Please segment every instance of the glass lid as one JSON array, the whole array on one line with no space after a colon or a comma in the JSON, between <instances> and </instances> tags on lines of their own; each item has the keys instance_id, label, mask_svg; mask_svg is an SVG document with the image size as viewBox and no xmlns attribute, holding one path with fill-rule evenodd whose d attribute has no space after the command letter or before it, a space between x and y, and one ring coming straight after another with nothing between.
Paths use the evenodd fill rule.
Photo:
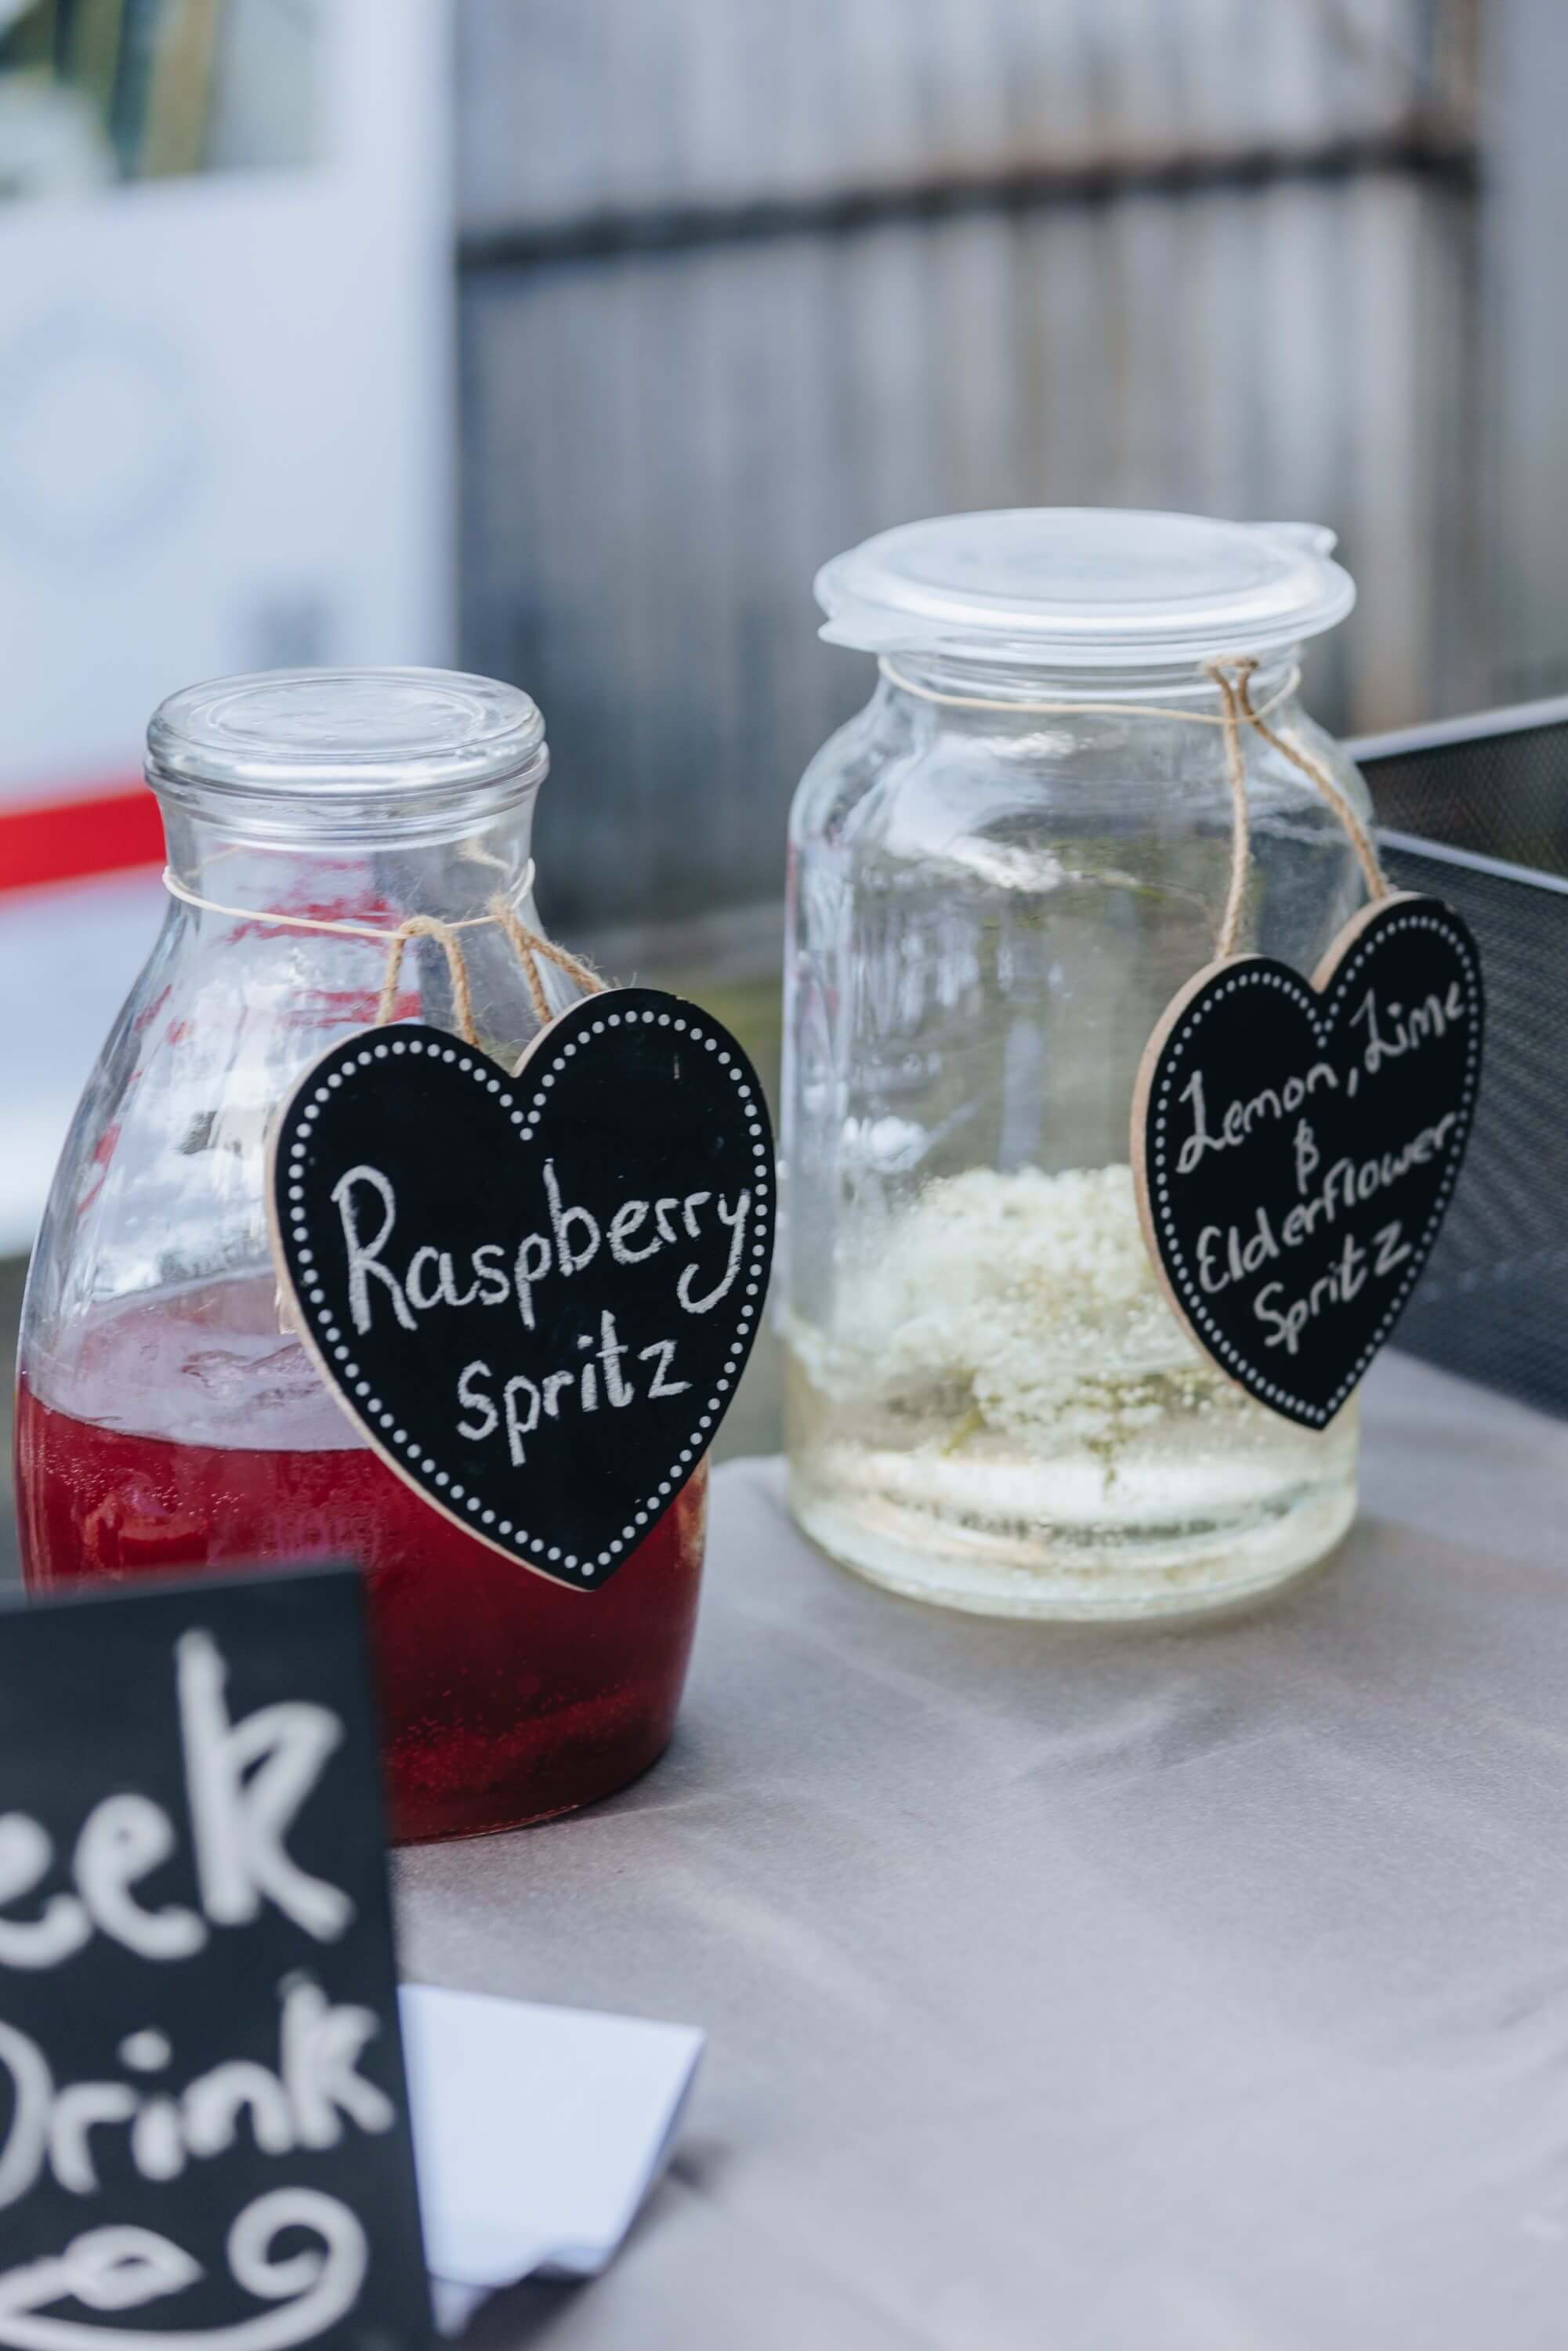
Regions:
<instances>
[{"instance_id":1,"label":"glass lid","mask_svg":"<svg viewBox=\"0 0 1568 2351\"><path fill-rule=\"evenodd\" d=\"M1237 522L1170 513L1066 507L1008 509L931 518L884 531L826 564L814 581L828 641L877 653L936 653L1064 668L1190 664L1225 654L1264 654L1328 629L1354 603L1354 582L1332 556L1335 534L1313 524Z\"/></svg>"},{"instance_id":2,"label":"glass lid","mask_svg":"<svg viewBox=\"0 0 1568 2351\"><path fill-rule=\"evenodd\" d=\"M219 786L237 794L304 800L399 800L512 779L531 784L543 774L547 759L542 716L531 697L515 686L477 676L423 668L284 670L211 681L175 693L154 712L148 732L148 778L155 787Z\"/></svg>"}]
</instances>

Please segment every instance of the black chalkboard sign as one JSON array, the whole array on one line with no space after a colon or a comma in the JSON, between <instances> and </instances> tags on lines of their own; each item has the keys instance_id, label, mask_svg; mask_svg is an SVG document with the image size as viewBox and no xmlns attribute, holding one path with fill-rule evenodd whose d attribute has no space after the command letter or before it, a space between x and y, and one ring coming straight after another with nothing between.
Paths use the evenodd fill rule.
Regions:
<instances>
[{"instance_id":1,"label":"black chalkboard sign","mask_svg":"<svg viewBox=\"0 0 1568 2351\"><path fill-rule=\"evenodd\" d=\"M0 1610L0 2351L104 2351L107 2346L262 2351L304 2345L387 2351L427 2338L428 2307L399 2032L378 1782L357 1575L336 1568L263 1579L225 1579Z\"/></svg>"},{"instance_id":2,"label":"black chalkboard sign","mask_svg":"<svg viewBox=\"0 0 1568 2351\"><path fill-rule=\"evenodd\" d=\"M1134 1167L1145 1234L1173 1303L1200 1345L1252 1395L1286 1417L1319 1428L1341 1407L1393 1329L1437 1238L1470 1132L1479 1072L1484 1010L1478 951L1462 919L1434 899L1394 895L1376 904L1346 930L1312 982L1270 957L1243 957L1207 967L1173 1002L1146 1051L1133 1117Z\"/></svg>"},{"instance_id":3,"label":"black chalkboard sign","mask_svg":"<svg viewBox=\"0 0 1568 2351\"><path fill-rule=\"evenodd\" d=\"M760 1083L735 1039L698 1008L658 991L625 988L586 998L549 1024L516 1074L448 1034L417 1024L361 1033L335 1047L308 1071L275 1125L269 1189L275 1258L316 1361L374 1447L433 1506L517 1563L583 1593L603 1586L698 1466L733 1395L760 1321L773 1239L773 1146Z\"/></svg>"}]
</instances>

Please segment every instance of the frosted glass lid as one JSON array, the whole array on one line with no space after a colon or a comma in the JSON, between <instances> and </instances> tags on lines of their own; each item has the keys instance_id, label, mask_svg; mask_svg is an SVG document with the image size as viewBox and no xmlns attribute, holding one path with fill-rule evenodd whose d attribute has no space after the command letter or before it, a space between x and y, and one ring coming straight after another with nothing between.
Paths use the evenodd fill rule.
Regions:
<instances>
[{"instance_id":1,"label":"frosted glass lid","mask_svg":"<svg viewBox=\"0 0 1568 2351\"><path fill-rule=\"evenodd\" d=\"M1316 526L1289 523L1240 523L1193 516L1120 509L1017 508L932 518L887 530L829 562L816 577L815 593L828 618L821 632L828 641L878 653L933 653L1066 668L1192 663L1228 653L1263 654L1328 629L1354 603L1354 582L1331 557L1335 534Z\"/></svg>"},{"instance_id":2,"label":"frosted glass lid","mask_svg":"<svg viewBox=\"0 0 1568 2351\"><path fill-rule=\"evenodd\" d=\"M526 693L502 682L431 668L281 671L210 681L171 695L153 715L148 733L148 776L154 784L216 785L233 792L329 802L338 798L398 799L541 775L545 768L544 726L538 708Z\"/></svg>"}]
</instances>

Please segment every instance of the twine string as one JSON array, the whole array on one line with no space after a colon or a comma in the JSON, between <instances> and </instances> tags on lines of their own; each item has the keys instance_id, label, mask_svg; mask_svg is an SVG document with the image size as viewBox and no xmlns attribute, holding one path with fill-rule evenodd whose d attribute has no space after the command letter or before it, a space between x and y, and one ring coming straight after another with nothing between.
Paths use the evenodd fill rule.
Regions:
<instances>
[{"instance_id":1,"label":"twine string","mask_svg":"<svg viewBox=\"0 0 1568 2351\"><path fill-rule=\"evenodd\" d=\"M542 1029L556 1017L539 971L540 960L552 964L588 994L603 993L607 982L586 962L522 923L513 900L499 892L489 900L487 914L450 922L421 913L406 917L397 927L224 904L199 895L166 867L162 880L170 895L194 908L269 926L341 935L385 943L387 959L375 1017L377 1028L393 1021L404 953L410 941L423 935L438 942L447 963L458 1033L471 1048L481 1050L474 1015L471 982L459 933L476 927L498 926L510 944L523 974L532 1006ZM526 896L531 891L534 869L530 861L515 897Z\"/></svg>"},{"instance_id":2,"label":"twine string","mask_svg":"<svg viewBox=\"0 0 1568 2351\"><path fill-rule=\"evenodd\" d=\"M606 983L589 964L526 927L517 917L515 908L499 893L489 901L491 914L505 932L524 973L533 1007L542 1029L554 1018L538 968L538 959L543 956L591 995L605 991Z\"/></svg>"},{"instance_id":3,"label":"twine string","mask_svg":"<svg viewBox=\"0 0 1568 2351\"><path fill-rule=\"evenodd\" d=\"M1300 682L1300 666L1292 665L1283 684L1260 706L1252 704L1250 682L1259 664L1252 656L1206 659L1201 668L1218 694L1221 707L1215 713L1144 703L1088 699L1033 701L987 698L940 692L907 677L884 657L878 662L882 675L904 692L944 706L1014 714L1124 716L1220 727L1222 733L1226 778L1232 807L1229 874L1225 906L1216 941L1216 960L1228 960L1238 953L1252 849L1242 729L1249 726L1310 781L1345 832L1374 903L1392 894L1370 831L1325 766L1302 746L1268 723L1271 712L1292 697Z\"/></svg>"},{"instance_id":4,"label":"twine string","mask_svg":"<svg viewBox=\"0 0 1568 2351\"><path fill-rule=\"evenodd\" d=\"M1242 717L1259 735L1309 779L1340 822L1353 846L1372 901L1378 902L1392 894L1392 887L1381 866L1372 834L1323 764L1289 737L1267 725L1265 716L1251 707L1249 680L1255 662L1235 664L1239 674L1236 685Z\"/></svg>"},{"instance_id":5,"label":"twine string","mask_svg":"<svg viewBox=\"0 0 1568 2351\"><path fill-rule=\"evenodd\" d=\"M278 910L233 905L213 901L191 890L171 868L164 868L162 884L169 894L196 909L224 915L240 922L369 939L390 944L397 935L385 925L317 917ZM491 912L482 915L465 917L442 926L455 932L488 925L496 919ZM512 895L518 900L531 893L536 868L530 859Z\"/></svg>"},{"instance_id":6,"label":"twine string","mask_svg":"<svg viewBox=\"0 0 1568 2351\"><path fill-rule=\"evenodd\" d=\"M1222 663L1215 662L1204 664L1221 698L1225 765L1232 808L1230 870L1225 908L1216 945L1216 959L1226 962L1235 955L1244 915L1246 886L1250 862L1250 816L1246 786L1245 757L1240 734L1243 684L1231 679Z\"/></svg>"},{"instance_id":7,"label":"twine string","mask_svg":"<svg viewBox=\"0 0 1568 2351\"><path fill-rule=\"evenodd\" d=\"M406 919L390 937L387 962L378 1005L375 1026L385 1026L393 1020L404 950L411 938L423 935L438 940L444 955L452 984L453 1004L459 1033L466 1044L476 1049L480 1042L474 1021L471 991L466 962L455 929L436 917L418 914Z\"/></svg>"}]
</instances>

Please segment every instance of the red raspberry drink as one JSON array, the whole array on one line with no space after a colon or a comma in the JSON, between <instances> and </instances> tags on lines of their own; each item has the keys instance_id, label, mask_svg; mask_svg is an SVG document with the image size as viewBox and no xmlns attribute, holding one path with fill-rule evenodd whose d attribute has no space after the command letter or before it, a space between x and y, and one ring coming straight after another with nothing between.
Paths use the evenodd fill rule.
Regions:
<instances>
[{"instance_id":1,"label":"red raspberry drink","mask_svg":"<svg viewBox=\"0 0 1568 2351\"><path fill-rule=\"evenodd\" d=\"M277 1331L272 1284L254 1276L157 1293L88 1318L67 1352L33 1365L17 1396L17 1480L24 1570L33 1591L204 1571L351 1558L366 1576L393 1833L400 1842L482 1833L565 1813L623 1786L658 1758L672 1732L693 1638L704 1548L707 1472L701 1468L600 1593L579 1594L517 1566L434 1511L360 1441L294 1337Z\"/></svg>"}]
</instances>

